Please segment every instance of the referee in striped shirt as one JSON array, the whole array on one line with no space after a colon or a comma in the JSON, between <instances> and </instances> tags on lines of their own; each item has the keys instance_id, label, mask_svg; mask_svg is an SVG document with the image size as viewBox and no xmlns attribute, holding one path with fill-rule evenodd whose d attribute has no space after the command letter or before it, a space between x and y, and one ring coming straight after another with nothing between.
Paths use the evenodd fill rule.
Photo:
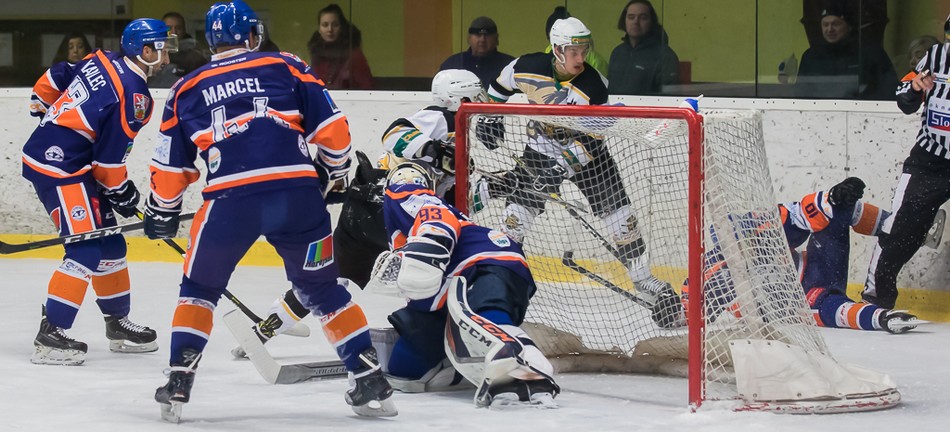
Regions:
<instances>
[{"instance_id":1,"label":"referee in striped shirt","mask_svg":"<svg viewBox=\"0 0 950 432\"><path fill-rule=\"evenodd\" d=\"M904 164L892 203L892 216L884 223L882 230L887 234L880 237L872 255L866 283L862 296L864 300L885 308L894 308L898 294L896 284L898 273L923 244L940 206L950 199L950 52L950 16L945 25L946 42L934 44L913 70L904 77L897 91L897 105L906 114L913 114L923 105L920 128L914 146Z\"/></svg>"}]
</instances>

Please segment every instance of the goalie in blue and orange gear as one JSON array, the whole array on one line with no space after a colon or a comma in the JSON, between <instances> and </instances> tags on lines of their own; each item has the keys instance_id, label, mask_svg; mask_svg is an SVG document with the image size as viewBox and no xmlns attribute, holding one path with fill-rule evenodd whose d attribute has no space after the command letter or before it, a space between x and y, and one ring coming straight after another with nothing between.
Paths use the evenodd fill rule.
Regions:
<instances>
[{"instance_id":1,"label":"goalie in blue and orange gear","mask_svg":"<svg viewBox=\"0 0 950 432\"><path fill-rule=\"evenodd\" d=\"M904 311L885 309L872 304L855 302L846 295L850 252L850 231L869 236L881 236L881 226L890 213L873 205L860 201L865 185L862 180L852 176L826 191L810 193L798 201L778 205L780 219L793 261L796 266L809 305L819 326L865 330L885 330L892 333L904 333L925 322ZM741 315L736 304L734 288L727 261L723 255L714 231L711 236L715 245L706 255L704 265L704 283L707 301L706 314L710 321L722 313ZM683 283L683 306L688 304L688 283Z\"/></svg>"}]
</instances>

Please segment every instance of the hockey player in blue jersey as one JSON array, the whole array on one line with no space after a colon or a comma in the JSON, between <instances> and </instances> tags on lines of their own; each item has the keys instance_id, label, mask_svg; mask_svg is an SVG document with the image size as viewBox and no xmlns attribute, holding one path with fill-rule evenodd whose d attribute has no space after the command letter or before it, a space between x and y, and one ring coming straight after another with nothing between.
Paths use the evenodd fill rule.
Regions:
<instances>
[{"instance_id":1,"label":"hockey player in blue jersey","mask_svg":"<svg viewBox=\"0 0 950 432\"><path fill-rule=\"evenodd\" d=\"M923 323L913 315L904 311L882 308L873 304L854 302L846 295L850 252L850 231L871 236L881 236L881 226L890 213L875 206L861 201L865 185L859 178L851 177L834 186L828 192L820 191L809 194L798 201L778 205L780 220L809 305L819 326L865 330L883 330L893 333L904 333ZM737 313L732 306L735 295L728 266L718 243L713 250L707 252L705 284L708 316L714 317L722 313ZM688 284L684 283L684 306L688 298Z\"/></svg>"},{"instance_id":2,"label":"hockey player in blue jersey","mask_svg":"<svg viewBox=\"0 0 950 432\"><path fill-rule=\"evenodd\" d=\"M434 380L445 370L454 375L445 359L469 381L478 387L475 403L482 405L528 404L555 407L553 399L560 391L552 378L553 368L521 327L529 301L536 288L521 247L502 232L474 224L462 213L435 194L432 168L422 162L404 162L393 168L388 176L384 202L384 217L392 251L380 266L381 274L388 274L402 295L408 299L407 305L390 315L389 319L399 337L388 354L387 374L397 389L433 389ZM491 354L472 360L479 347L467 337L480 329L489 329L496 338L483 332L478 336L493 340ZM455 277L463 277L467 282L467 301L460 300L454 286ZM469 314L456 313L464 308Z\"/></svg>"},{"instance_id":3,"label":"hockey player in blue jersey","mask_svg":"<svg viewBox=\"0 0 950 432\"><path fill-rule=\"evenodd\" d=\"M163 419L178 422L183 404L189 401L197 366L212 330L214 309L240 259L261 235L274 247L284 262L286 272L304 306L320 319L325 334L350 374L350 387L344 398L358 415L389 416L398 414L390 398L392 390L379 369L364 313L337 279L338 269L333 257L331 226L324 199L326 192L342 185L350 165L350 134L347 119L334 103L324 85L307 64L290 53L257 53L264 32L253 9L240 0L212 5L206 16L206 37L215 54L210 62L183 77L171 90L163 114L160 138L151 165L151 191L146 205L145 232L151 238L171 238L177 233L183 195L188 185L199 179L195 161L200 156L208 168L203 204L193 221L178 302L172 322L168 383L156 390L155 400L161 404ZM308 145L316 146L316 158L311 160Z\"/></svg>"},{"instance_id":4,"label":"hockey player in blue jersey","mask_svg":"<svg viewBox=\"0 0 950 432\"><path fill-rule=\"evenodd\" d=\"M163 22L153 19L136 19L124 28L121 40L121 52L95 51L68 72L74 75L68 80L58 75L60 93L53 99L50 92L43 92L51 102L40 123L23 148L22 166L23 176L30 181L60 234L71 235L117 225L115 213L128 217L134 216L140 195L127 173L125 163L138 133L151 118L152 100L145 78L168 63L168 53L175 51L176 41ZM72 326L90 282L97 296L97 303L106 320L106 334L113 352L149 352L157 350L155 331L130 321L130 281L127 268L125 240L121 234L98 239L66 244L64 260L49 282L48 295L32 359L33 363L77 365L83 363L88 346L67 336L64 331Z\"/></svg>"}]
</instances>

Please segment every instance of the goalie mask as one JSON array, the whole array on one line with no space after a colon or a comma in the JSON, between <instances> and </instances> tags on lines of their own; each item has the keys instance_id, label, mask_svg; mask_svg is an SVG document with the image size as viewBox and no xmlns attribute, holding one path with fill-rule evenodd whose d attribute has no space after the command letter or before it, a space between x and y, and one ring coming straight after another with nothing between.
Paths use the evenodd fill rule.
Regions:
<instances>
[{"instance_id":1,"label":"goalie mask","mask_svg":"<svg viewBox=\"0 0 950 432\"><path fill-rule=\"evenodd\" d=\"M399 164L391 170L386 179L386 186L390 187L395 185L412 184L418 185L434 191L437 178L435 171L431 166L423 162L417 161L407 161Z\"/></svg>"},{"instance_id":2,"label":"goalie mask","mask_svg":"<svg viewBox=\"0 0 950 432\"><path fill-rule=\"evenodd\" d=\"M488 98L478 77L473 73L467 70L459 69L450 69L441 71L433 78L432 85L432 92L433 100L439 105L453 112L457 111L465 98L472 102L487 102Z\"/></svg>"}]
</instances>

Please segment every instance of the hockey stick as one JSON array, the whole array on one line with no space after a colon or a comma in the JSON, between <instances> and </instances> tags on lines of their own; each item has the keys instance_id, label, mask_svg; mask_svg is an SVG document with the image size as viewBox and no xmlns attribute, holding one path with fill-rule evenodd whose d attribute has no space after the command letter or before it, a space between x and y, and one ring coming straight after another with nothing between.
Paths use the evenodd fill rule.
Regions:
<instances>
[{"instance_id":1,"label":"hockey stick","mask_svg":"<svg viewBox=\"0 0 950 432\"><path fill-rule=\"evenodd\" d=\"M257 315L233 294L229 290L225 289L223 295L243 312L249 318L256 324L264 320ZM295 328L283 333L294 336L308 337L310 333L309 328L303 329L297 329L296 326L306 326L301 323L296 323ZM176 242L171 238L166 238L162 241L184 257L188 253ZM144 215L141 211L137 211L136 215L144 225Z\"/></svg>"},{"instance_id":2,"label":"hockey stick","mask_svg":"<svg viewBox=\"0 0 950 432\"><path fill-rule=\"evenodd\" d=\"M608 280L578 264L573 257L573 251L564 251L562 259L562 263L567 267L583 275L632 301L650 310L654 305L636 295L614 284Z\"/></svg>"},{"instance_id":3,"label":"hockey stick","mask_svg":"<svg viewBox=\"0 0 950 432\"><path fill-rule=\"evenodd\" d=\"M139 221L131 223L112 227L102 228L88 232L54 238L32 242L19 244L15 244L0 242L0 254L10 254L59 245L69 244L87 240L91 240L142 229L144 226L144 221ZM181 214L181 220L190 220L194 218L194 213Z\"/></svg>"},{"instance_id":4,"label":"hockey stick","mask_svg":"<svg viewBox=\"0 0 950 432\"><path fill-rule=\"evenodd\" d=\"M332 361L282 365L273 358L264 346L260 339L242 317L233 310L224 315L223 320L262 377L270 384L292 384L312 380L321 380L347 377L347 370L341 361Z\"/></svg>"}]
</instances>

